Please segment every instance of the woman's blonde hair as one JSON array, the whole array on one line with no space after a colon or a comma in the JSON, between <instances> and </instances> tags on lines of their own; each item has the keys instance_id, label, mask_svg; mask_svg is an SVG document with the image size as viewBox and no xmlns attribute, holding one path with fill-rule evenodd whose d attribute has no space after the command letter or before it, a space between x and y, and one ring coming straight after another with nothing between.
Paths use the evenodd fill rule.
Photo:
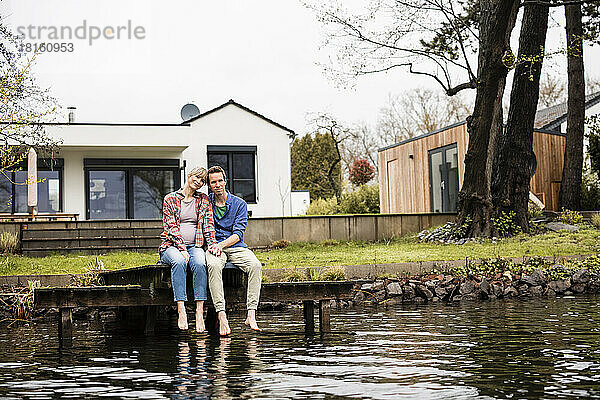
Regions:
<instances>
[{"instance_id":1,"label":"woman's blonde hair","mask_svg":"<svg viewBox=\"0 0 600 400\"><path fill-rule=\"evenodd\" d=\"M195 167L187 173L187 177L188 179L193 176L197 176L201 178L206 183L207 171L204 167Z\"/></svg>"}]
</instances>

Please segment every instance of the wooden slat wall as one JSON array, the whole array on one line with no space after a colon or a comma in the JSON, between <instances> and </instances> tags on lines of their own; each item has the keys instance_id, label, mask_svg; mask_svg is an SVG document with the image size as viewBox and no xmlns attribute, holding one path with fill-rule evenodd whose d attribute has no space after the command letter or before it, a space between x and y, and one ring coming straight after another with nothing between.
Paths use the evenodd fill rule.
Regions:
<instances>
[{"instance_id":1,"label":"wooden slat wall","mask_svg":"<svg viewBox=\"0 0 600 400\"><path fill-rule=\"evenodd\" d=\"M397 146L380 152L378 158L380 178L381 213L401 213L430 212L429 163L428 151L451 144L457 143L459 162L459 186L462 186L464 167L464 156L466 152L467 142L466 124L459 125L438 133ZM408 158L412 154L414 158Z\"/></svg>"},{"instance_id":2,"label":"wooden slat wall","mask_svg":"<svg viewBox=\"0 0 600 400\"><path fill-rule=\"evenodd\" d=\"M541 132L534 132L533 141L533 147L537 160L537 169L531 181L531 192L537 195L543 193L546 209L556 211L558 211L558 194L562 177L562 173L564 158L565 137Z\"/></svg>"},{"instance_id":3,"label":"wooden slat wall","mask_svg":"<svg viewBox=\"0 0 600 400\"><path fill-rule=\"evenodd\" d=\"M382 213L406 213L431 212L429 180L429 158L428 151L451 144L457 143L459 162L459 191L463 184L464 166L464 158L468 144L468 137L465 123L437 133L379 152L378 159L380 178L380 200ZM558 210L558 199L557 195L561 180L564 151L564 137L556 135L538 132L534 132L534 141L533 145L538 164L536 173L532 179L531 186L531 191L539 195L540 199L545 201L547 210Z\"/></svg>"}]
</instances>

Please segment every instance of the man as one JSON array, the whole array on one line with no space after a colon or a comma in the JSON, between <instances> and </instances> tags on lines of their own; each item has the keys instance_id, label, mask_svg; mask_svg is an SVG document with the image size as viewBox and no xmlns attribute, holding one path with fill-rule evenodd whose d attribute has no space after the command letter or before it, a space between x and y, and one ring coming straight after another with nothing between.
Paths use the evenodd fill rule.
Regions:
<instances>
[{"instance_id":1,"label":"man","mask_svg":"<svg viewBox=\"0 0 600 400\"><path fill-rule=\"evenodd\" d=\"M213 166L208 169L208 181L211 192L209 196L212 205L214 217L215 233L217 243L209 246L206 256L210 294L218 317L220 335L225 336L231 333L225 310L225 302L222 277L222 271L226 262L229 261L238 267L248 275L247 301L247 317L244 324L254 330L260 331L256 319L256 310L258 305L262 280L262 265L253 253L242 240L247 224L247 205L244 200L230 193L225 189L226 183L226 173L220 166Z\"/></svg>"}]
</instances>

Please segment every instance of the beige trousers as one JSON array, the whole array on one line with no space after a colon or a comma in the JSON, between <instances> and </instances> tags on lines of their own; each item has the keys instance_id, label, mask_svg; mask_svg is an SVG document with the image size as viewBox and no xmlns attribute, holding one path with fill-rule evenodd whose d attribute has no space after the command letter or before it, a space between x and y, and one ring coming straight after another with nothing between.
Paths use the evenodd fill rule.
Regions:
<instances>
[{"instance_id":1,"label":"beige trousers","mask_svg":"<svg viewBox=\"0 0 600 400\"><path fill-rule=\"evenodd\" d=\"M225 311L225 301L222 276L222 272L226 262L230 262L239 268L248 275L247 302L247 310L256 310L258 305L262 281L262 264L250 249L243 247L224 248L220 257L216 257L213 253L206 251L206 260L208 272L208 282L211 296L216 312Z\"/></svg>"}]
</instances>

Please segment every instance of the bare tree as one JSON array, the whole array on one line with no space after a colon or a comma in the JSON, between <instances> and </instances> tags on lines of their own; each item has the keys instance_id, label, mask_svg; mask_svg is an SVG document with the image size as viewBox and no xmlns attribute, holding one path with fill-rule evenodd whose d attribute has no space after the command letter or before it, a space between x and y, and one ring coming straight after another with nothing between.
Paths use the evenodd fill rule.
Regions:
<instances>
[{"instance_id":1,"label":"bare tree","mask_svg":"<svg viewBox=\"0 0 600 400\"><path fill-rule=\"evenodd\" d=\"M546 73L540 82L539 94L539 98L538 102L539 106L545 108L553 106L564 102L565 98L565 85L564 81L560 78Z\"/></svg>"}]
</instances>

